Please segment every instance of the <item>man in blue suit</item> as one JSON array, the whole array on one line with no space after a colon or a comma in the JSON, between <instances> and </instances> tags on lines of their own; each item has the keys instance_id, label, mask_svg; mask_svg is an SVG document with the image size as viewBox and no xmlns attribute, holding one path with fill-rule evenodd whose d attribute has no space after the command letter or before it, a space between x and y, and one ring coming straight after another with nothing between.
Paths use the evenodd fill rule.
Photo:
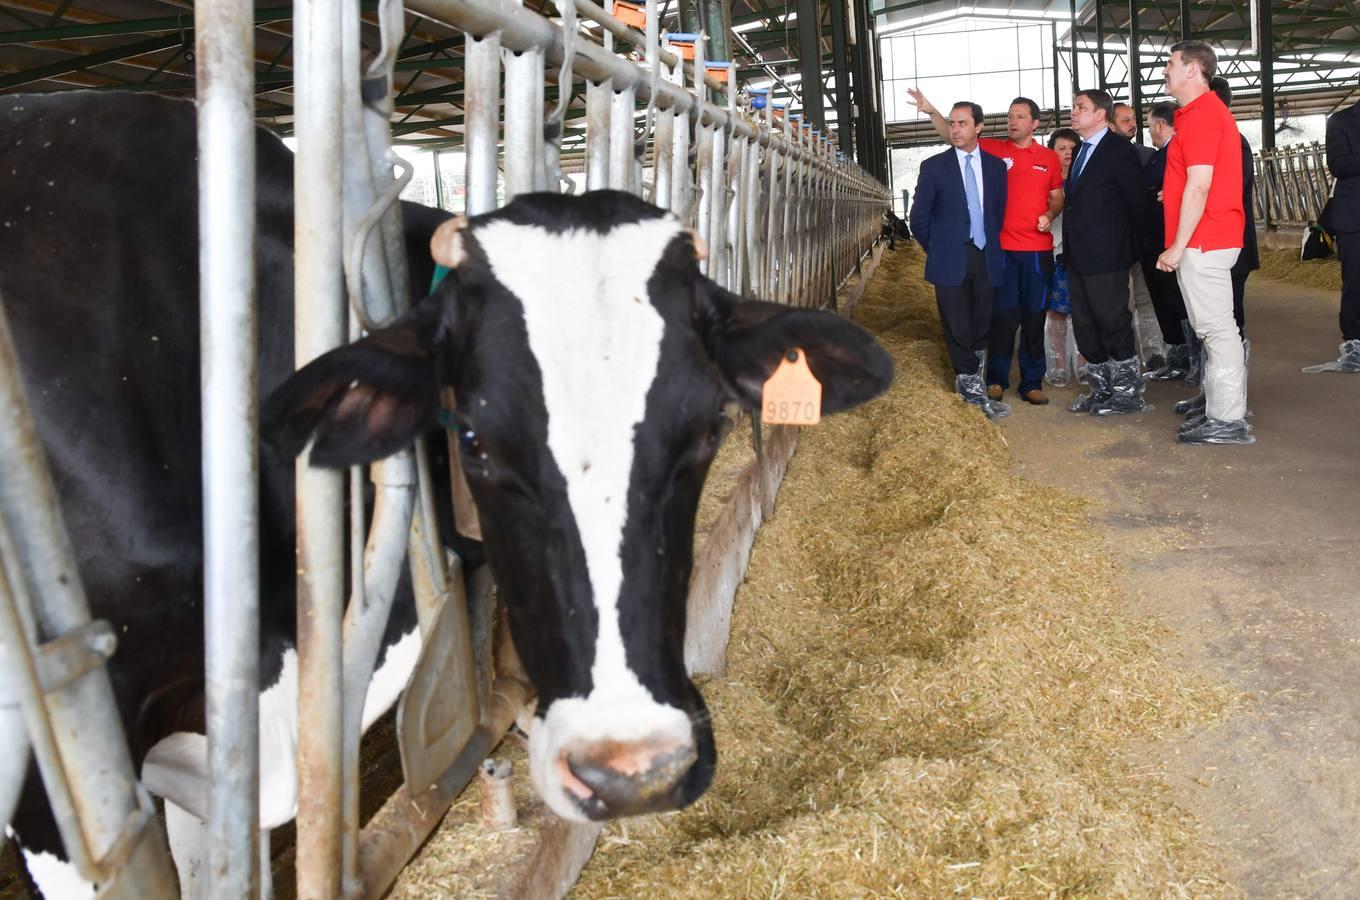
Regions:
<instances>
[{"instance_id":1,"label":"man in blue suit","mask_svg":"<svg viewBox=\"0 0 1360 900\"><path fill-rule=\"evenodd\" d=\"M992 314L993 287L1001 284L1005 264L999 237L1006 207L1007 169L1000 159L982 151L977 144L983 125L983 111L977 103L956 102L948 118L951 148L922 162L910 218L911 231L927 254L924 278L935 287L943 334L956 376L955 387L965 401L980 406L990 420L1009 414L1009 405L987 398L983 368Z\"/></svg>"}]
</instances>

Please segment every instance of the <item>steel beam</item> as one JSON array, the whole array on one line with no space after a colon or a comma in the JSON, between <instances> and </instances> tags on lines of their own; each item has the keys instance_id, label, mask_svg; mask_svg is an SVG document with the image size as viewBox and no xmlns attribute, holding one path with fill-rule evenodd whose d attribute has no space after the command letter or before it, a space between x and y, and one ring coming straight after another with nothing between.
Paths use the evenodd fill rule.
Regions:
<instances>
[{"instance_id":1,"label":"steel beam","mask_svg":"<svg viewBox=\"0 0 1360 900\"><path fill-rule=\"evenodd\" d=\"M1191 7L1190 0L1180 0L1179 5L1180 40L1189 40L1193 32L1193 25L1190 11Z\"/></svg>"},{"instance_id":2,"label":"steel beam","mask_svg":"<svg viewBox=\"0 0 1360 900\"><path fill-rule=\"evenodd\" d=\"M804 116L818 129L825 128L824 102L820 75L821 69L821 46L818 26L820 13L818 0L798 0L798 53Z\"/></svg>"},{"instance_id":3,"label":"steel beam","mask_svg":"<svg viewBox=\"0 0 1360 900\"><path fill-rule=\"evenodd\" d=\"M1103 0L1094 0L1094 23L1096 32L1097 75L1097 85L1102 90L1107 90L1105 63L1103 22Z\"/></svg>"},{"instance_id":4,"label":"steel beam","mask_svg":"<svg viewBox=\"0 0 1360 900\"><path fill-rule=\"evenodd\" d=\"M1129 26L1129 49L1127 63L1130 86L1130 104L1134 112L1136 127L1135 142L1141 142L1143 127L1142 96L1142 76L1140 55L1141 37L1139 18L1139 0L1129 0L1130 19Z\"/></svg>"},{"instance_id":5,"label":"steel beam","mask_svg":"<svg viewBox=\"0 0 1360 900\"><path fill-rule=\"evenodd\" d=\"M1258 48L1262 110L1262 118L1261 145L1263 150L1273 149L1275 145L1274 44L1271 17L1272 0L1257 0L1258 32L1260 44Z\"/></svg>"},{"instance_id":6,"label":"steel beam","mask_svg":"<svg viewBox=\"0 0 1360 900\"><path fill-rule=\"evenodd\" d=\"M182 45L182 38L178 34L154 38L87 55L69 57L60 61L13 73L0 78L0 91L52 78L88 70L97 66L121 61Z\"/></svg>"},{"instance_id":7,"label":"steel beam","mask_svg":"<svg viewBox=\"0 0 1360 900\"><path fill-rule=\"evenodd\" d=\"M833 45L833 72L835 80L835 93L837 120L836 124L840 151L848 157L853 154L853 143L851 133L851 114L850 79L848 65L848 52L845 17L845 0L829 0L830 5Z\"/></svg>"}]
</instances>

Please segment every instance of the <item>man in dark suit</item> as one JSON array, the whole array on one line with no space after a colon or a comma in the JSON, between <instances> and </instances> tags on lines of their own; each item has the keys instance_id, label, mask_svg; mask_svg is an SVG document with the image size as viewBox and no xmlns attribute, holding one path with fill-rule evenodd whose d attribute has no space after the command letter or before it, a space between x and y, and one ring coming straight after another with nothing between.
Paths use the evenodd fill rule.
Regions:
<instances>
[{"instance_id":1,"label":"man in dark suit","mask_svg":"<svg viewBox=\"0 0 1360 900\"><path fill-rule=\"evenodd\" d=\"M1131 143L1108 130L1114 104L1108 92L1094 89L1077 92L1072 105L1072 126L1084 140L1073 160L1066 188L1063 240L1072 306L1072 324L1078 347L1087 360L1092 391L1077 398L1070 407L1071 411L1105 415L1138 412L1145 408L1141 373L1130 310L1129 272L1135 261L1135 223L1142 211L1142 167Z\"/></svg>"},{"instance_id":2,"label":"man in dark suit","mask_svg":"<svg viewBox=\"0 0 1360 900\"><path fill-rule=\"evenodd\" d=\"M966 402L979 406L990 420L1009 414L1009 405L987 397L983 372L992 311L993 288L1001 282L1004 265L1000 234L1006 206L1007 182L1005 165L996 157L981 151L977 142L983 126L982 108L974 103L955 103L949 117L950 149L923 161L910 215L910 229L927 255L924 277L935 286L939 312L948 352L956 375L955 388Z\"/></svg>"},{"instance_id":3,"label":"man in dark suit","mask_svg":"<svg viewBox=\"0 0 1360 900\"><path fill-rule=\"evenodd\" d=\"M1198 341L1189 325L1186 309L1175 274L1156 269L1156 261L1165 248L1165 219L1161 196L1166 168L1167 148L1174 135L1174 116L1178 105L1173 101L1162 101L1153 105L1148 115L1147 131L1156 149L1152 158L1144 166L1143 175L1145 210L1138 228L1140 262L1151 296L1159 329L1167 346L1166 365L1145 375L1150 380L1164 381L1184 379L1196 386L1199 380Z\"/></svg>"},{"instance_id":4,"label":"man in dark suit","mask_svg":"<svg viewBox=\"0 0 1360 900\"><path fill-rule=\"evenodd\" d=\"M1342 273L1341 303L1339 320L1342 336L1339 359L1335 362L1308 368L1303 371L1337 371L1360 374L1360 103L1329 116L1326 128L1326 157L1328 166L1336 180L1332 208L1332 227L1336 234Z\"/></svg>"},{"instance_id":5,"label":"man in dark suit","mask_svg":"<svg viewBox=\"0 0 1360 900\"><path fill-rule=\"evenodd\" d=\"M1233 290L1234 314L1241 337L1246 341L1245 326L1245 285L1250 272L1261 268L1253 205L1254 179L1254 160L1252 150L1245 136L1239 136L1242 154L1243 174L1243 200L1245 215L1245 225L1242 251L1230 272ZM1231 108L1233 93L1228 80L1222 76L1216 75L1209 82L1210 88L1227 107Z\"/></svg>"}]
</instances>

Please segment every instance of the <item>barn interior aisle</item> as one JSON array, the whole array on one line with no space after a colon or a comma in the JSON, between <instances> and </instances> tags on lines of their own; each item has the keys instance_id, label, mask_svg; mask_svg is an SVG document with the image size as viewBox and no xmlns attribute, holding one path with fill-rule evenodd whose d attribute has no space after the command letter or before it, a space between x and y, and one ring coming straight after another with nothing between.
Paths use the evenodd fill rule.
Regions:
<instances>
[{"instance_id":1,"label":"barn interior aisle","mask_svg":"<svg viewBox=\"0 0 1360 900\"><path fill-rule=\"evenodd\" d=\"M1091 497L1093 517L1107 527L1126 569L1123 579L1133 612L1171 626L1172 647L1197 671L1242 693L1248 701L1214 729L1189 731L1151 753L1175 790L1176 802L1204 822L1204 836L1222 848L1229 880L1249 896L1355 897L1360 878L1360 854L1353 836L1360 831L1360 708L1354 687L1360 683L1360 620L1355 615L1360 573L1360 522L1354 512L1360 489L1360 381L1342 375L1302 375L1299 369L1326 355L1335 344L1339 268L1334 261L1299 262L1297 252L1269 254L1263 269L1289 281L1254 277L1248 282L1247 324L1253 347L1249 402L1262 423L1256 445L1240 449L1177 446L1170 441L1171 404L1189 392L1179 383L1151 385L1148 394L1157 409L1141 416L1098 422L1064 413L1058 401L1043 410L1026 408L1004 427L1020 475Z\"/></svg>"},{"instance_id":2,"label":"barn interior aisle","mask_svg":"<svg viewBox=\"0 0 1360 900\"><path fill-rule=\"evenodd\" d=\"M898 377L889 394L864 409L805 430L780 494L778 510L759 533L746 582L737 594L728 671L703 685L715 722L720 762L714 787L695 806L678 814L609 825L572 896L984 896L1232 894L1213 853L1140 748L1157 747L1231 713L1236 697L1172 660L1167 632L1125 612L1119 536L1092 529L1087 502L1014 472L1005 436L949 391L932 295L921 280L922 257L912 247L887 254L854 316L894 353Z\"/></svg>"}]
</instances>

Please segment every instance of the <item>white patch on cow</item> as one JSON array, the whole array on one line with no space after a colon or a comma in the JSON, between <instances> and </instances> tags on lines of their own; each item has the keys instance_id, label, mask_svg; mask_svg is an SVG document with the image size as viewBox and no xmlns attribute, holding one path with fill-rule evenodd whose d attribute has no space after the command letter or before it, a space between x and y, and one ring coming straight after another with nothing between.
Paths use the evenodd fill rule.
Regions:
<instances>
[{"instance_id":1,"label":"white patch on cow","mask_svg":"<svg viewBox=\"0 0 1360 900\"><path fill-rule=\"evenodd\" d=\"M373 723L390 709L407 685L419 657L422 647L422 639L417 626L388 648L382 664L374 672L367 691L362 717L361 729L366 732Z\"/></svg>"},{"instance_id":2,"label":"white patch on cow","mask_svg":"<svg viewBox=\"0 0 1360 900\"><path fill-rule=\"evenodd\" d=\"M81 876L73 864L45 851L33 852L23 847L22 839L6 824L5 831L7 837L19 844L27 872L44 897L65 900L82 900L95 897L95 886Z\"/></svg>"},{"instance_id":3,"label":"white patch on cow","mask_svg":"<svg viewBox=\"0 0 1360 900\"><path fill-rule=\"evenodd\" d=\"M556 775L556 760L567 745L606 739L625 741L656 736L689 743L693 736L686 713L675 707L657 703L628 667L617 607L623 578L622 549L636 428L646 414L646 399L658 371L665 322L649 301L647 284L667 247L684 228L670 216L616 227L605 235L585 230L552 233L537 227L496 220L475 231L496 278L522 303L529 346L542 375L548 447L566 482L568 499L582 543L599 624L592 669L591 695L552 703L530 736L531 775L542 797L561 817L582 819Z\"/></svg>"}]
</instances>

